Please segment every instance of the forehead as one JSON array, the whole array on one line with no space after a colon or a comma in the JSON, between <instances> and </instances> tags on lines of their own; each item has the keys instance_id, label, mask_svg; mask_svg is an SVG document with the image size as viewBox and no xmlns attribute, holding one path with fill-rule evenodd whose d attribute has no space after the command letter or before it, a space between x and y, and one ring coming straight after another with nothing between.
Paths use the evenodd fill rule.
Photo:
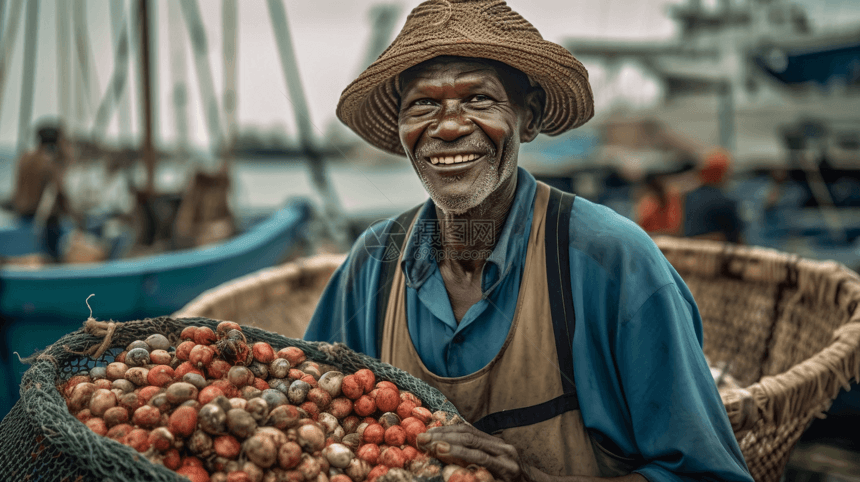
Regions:
<instances>
[{"instance_id":1,"label":"forehead","mask_svg":"<svg viewBox=\"0 0 860 482\"><path fill-rule=\"evenodd\" d=\"M400 86L402 91L418 84L441 82L446 82L463 78L467 78L471 81L500 85L508 89L510 82L502 68L491 61L483 59L474 59L451 57L438 57L409 68L400 75Z\"/></svg>"}]
</instances>

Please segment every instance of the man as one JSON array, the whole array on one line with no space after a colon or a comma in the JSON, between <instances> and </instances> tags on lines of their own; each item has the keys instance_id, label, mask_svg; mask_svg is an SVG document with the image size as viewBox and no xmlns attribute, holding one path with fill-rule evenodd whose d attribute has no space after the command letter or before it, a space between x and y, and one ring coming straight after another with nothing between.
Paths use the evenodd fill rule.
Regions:
<instances>
[{"instance_id":1,"label":"man","mask_svg":"<svg viewBox=\"0 0 860 482\"><path fill-rule=\"evenodd\" d=\"M685 196L684 205L683 231L685 236L734 243L742 243L742 237L743 223L739 216L736 202L727 196L722 190L722 186L727 178L730 166L730 158L728 153L721 149L715 149L706 155L705 161L699 172L700 186L690 192Z\"/></svg>"},{"instance_id":2,"label":"man","mask_svg":"<svg viewBox=\"0 0 860 482\"><path fill-rule=\"evenodd\" d=\"M334 274L305 333L305 339L342 343L410 372L440 390L471 424L432 429L418 443L442 460L456 459L485 466L500 480L596 480L600 477L621 476L620 480L751 480L701 350L702 328L697 308L686 286L644 232L611 210L550 189L516 166L519 146L542 133L556 134L585 123L592 115L592 97L585 69L564 48L543 40L536 29L500 1L430 2L419 4L390 48L343 92L338 108L339 118L373 145L408 157L431 198L418 209L371 227L357 242L346 261Z\"/></svg>"},{"instance_id":3,"label":"man","mask_svg":"<svg viewBox=\"0 0 860 482\"><path fill-rule=\"evenodd\" d=\"M24 219L33 220L36 216L41 203L45 201L49 204L46 209L45 227L42 237L43 248L55 261L59 258L60 214L68 210L67 201L62 188L64 173L68 156L64 148L61 129L56 126L44 126L38 129L39 147L33 151L23 154L19 160L14 193L12 201L15 212ZM54 195L44 199L46 192L53 191Z\"/></svg>"}]
</instances>

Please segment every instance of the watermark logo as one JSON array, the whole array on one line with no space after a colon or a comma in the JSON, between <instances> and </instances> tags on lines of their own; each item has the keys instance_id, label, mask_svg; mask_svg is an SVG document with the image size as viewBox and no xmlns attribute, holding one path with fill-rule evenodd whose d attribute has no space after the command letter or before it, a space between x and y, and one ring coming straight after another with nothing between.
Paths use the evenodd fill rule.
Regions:
<instances>
[{"instance_id":1,"label":"watermark logo","mask_svg":"<svg viewBox=\"0 0 860 482\"><path fill-rule=\"evenodd\" d=\"M486 247L495 245L495 220L454 220L447 223L444 239L445 249L438 249L443 243L443 233L441 224L437 219L417 220L412 227L413 232L411 241L415 243L415 249L410 251L415 260L426 259L476 260L488 258L492 251ZM400 224L395 220L384 219L375 221L361 238L361 242L369 257L381 262L392 262L400 259L408 227Z\"/></svg>"},{"instance_id":2,"label":"watermark logo","mask_svg":"<svg viewBox=\"0 0 860 482\"><path fill-rule=\"evenodd\" d=\"M406 227L402 226L397 220L381 219L373 222L370 227L361 237L360 241L365 251L371 258L381 262L393 262L399 259L406 233Z\"/></svg>"}]
</instances>

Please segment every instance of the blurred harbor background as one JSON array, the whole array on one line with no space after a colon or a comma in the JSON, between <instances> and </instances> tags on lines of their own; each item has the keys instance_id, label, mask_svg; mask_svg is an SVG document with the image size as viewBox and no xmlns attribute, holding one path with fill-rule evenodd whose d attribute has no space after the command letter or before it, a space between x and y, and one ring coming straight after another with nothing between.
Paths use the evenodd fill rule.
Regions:
<instances>
[{"instance_id":1,"label":"blurred harbor background","mask_svg":"<svg viewBox=\"0 0 860 482\"><path fill-rule=\"evenodd\" d=\"M83 299L95 291L91 304L95 318L129 319L170 314L204 291L229 280L285 260L322 252L342 252L372 221L399 213L428 198L407 161L370 148L333 116L340 92L387 47L417 1L337 0L0 0L0 339L0 417L17 400L17 381L25 369L13 352L28 355L78 327L89 314ZM717 151L729 162L719 190L735 204L740 241L860 268L860 3L849 0L533 0L510 3L548 39L567 47L588 69L595 98L596 117L581 128L558 137L541 137L521 149L520 164L544 181L610 207L641 224L643 203L656 189L682 198L699 187L701 169ZM791 480L860 480L860 442L845 429L860 417L860 400L855 389L836 400L829 419L813 423L786 475ZM65 209L56 215L54 198L41 196L39 212L21 217L14 204L20 156L39 149L39 127L62 127L63 174L53 189L62 193ZM57 252L48 257L41 245L51 218L58 222Z\"/></svg>"}]
</instances>

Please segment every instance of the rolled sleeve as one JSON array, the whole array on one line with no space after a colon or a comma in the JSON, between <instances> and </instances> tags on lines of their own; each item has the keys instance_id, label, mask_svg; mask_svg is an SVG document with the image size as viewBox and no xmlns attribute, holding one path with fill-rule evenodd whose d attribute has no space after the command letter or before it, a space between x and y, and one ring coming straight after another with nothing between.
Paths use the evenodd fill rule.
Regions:
<instances>
[{"instance_id":1,"label":"rolled sleeve","mask_svg":"<svg viewBox=\"0 0 860 482\"><path fill-rule=\"evenodd\" d=\"M676 285L672 283L661 288L648 298L630 320L619 326L615 351L623 396L628 406L635 444L647 463L636 471L651 481L700 480L752 481L701 349L701 340L697 335L696 324L701 325L698 310L684 299Z\"/></svg>"}]
</instances>

